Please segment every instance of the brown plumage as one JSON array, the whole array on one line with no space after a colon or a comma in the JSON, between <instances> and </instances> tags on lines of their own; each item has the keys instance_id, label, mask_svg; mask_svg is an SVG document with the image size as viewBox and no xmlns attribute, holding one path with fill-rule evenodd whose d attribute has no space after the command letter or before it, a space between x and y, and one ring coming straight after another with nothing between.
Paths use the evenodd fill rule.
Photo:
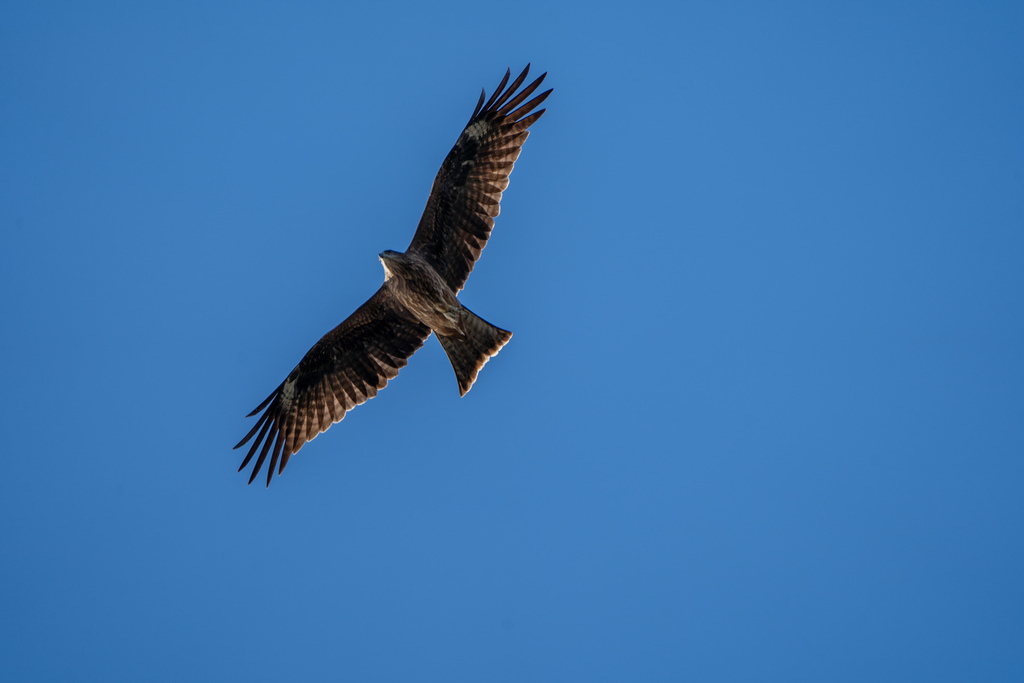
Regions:
<instances>
[{"instance_id":1,"label":"brown plumage","mask_svg":"<svg viewBox=\"0 0 1024 683\"><path fill-rule=\"evenodd\" d=\"M277 389L248 416L262 412L256 424L235 448L254 440L238 471L242 470L259 452L248 483L254 480L269 454L268 487L276 467L280 475L293 454L356 406L375 396L434 332L438 337L455 371L461 396L469 391L482 367L513 335L484 321L459 303L456 294L461 290L488 240L511 170L529 133L528 129L546 110L533 111L550 95L550 89L528 100L546 77L546 73L519 91L528 74L529 64L508 88L509 71L489 99L482 93L472 116L436 175L427 204L407 252L384 251L379 256L386 272L383 286L349 317L315 344Z\"/></svg>"}]
</instances>

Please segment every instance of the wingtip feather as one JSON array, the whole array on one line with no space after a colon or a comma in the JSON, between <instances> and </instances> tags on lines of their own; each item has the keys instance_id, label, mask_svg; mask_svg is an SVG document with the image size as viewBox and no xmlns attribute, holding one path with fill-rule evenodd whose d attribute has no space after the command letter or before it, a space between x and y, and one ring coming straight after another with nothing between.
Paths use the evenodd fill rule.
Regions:
<instances>
[{"instance_id":1,"label":"wingtip feather","mask_svg":"<svg viewBox=\"0 0 1024 683\"><path fill-rule=\"evenodd\" d=\"M470 120L476 117L479 113L484 103L486 96L486 89L482 88L480 97L474 110Z\"/></svg>"},{"instance_id":2,"label":"wingtip feather","mask_svg":"<svg viewBox=\"0 0 1024 683\"><path fill-rule=\"evenodd\" d=\"M255 415L264 409L278 394L281 389L280 385L275 391L270 394L265 400L250 413L245 417L251 417Z\"/></svg>"},{"instance_id":3,"label":"wingtip feather","mask_svg":"<svg viewBox=\"0 0 1024 683\"><path fill-rule=\"evenodd\" d=\"M495 101L501 94L510 77L510 68L507 68L506 73L500 82L498 86L494 91L483 108L485 111L489 109L494 105Z\"/></svg>"}]
</instances>

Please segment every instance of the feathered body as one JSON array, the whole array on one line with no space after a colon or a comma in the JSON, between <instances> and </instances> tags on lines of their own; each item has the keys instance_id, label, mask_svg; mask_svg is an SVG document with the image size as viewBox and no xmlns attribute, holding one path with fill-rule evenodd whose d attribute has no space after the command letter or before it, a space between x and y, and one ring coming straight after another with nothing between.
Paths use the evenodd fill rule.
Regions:
<instances>
[{"instance_id":1,"label":"feathered body","mask_svg":"<svg viewBox=\"0 0 1024 683\"><path fill-rule=\"evenodd\" d=\"M407 254L390 251L381 253L380 258L385 270L385 284L394 300L407 310L417 321L431 328L436 334L448 336L455 335L464 336L465 332L461 311L462 307L455 294L441 277L425 259L414 253Z\"/></svg>"},{"instance_id":2,"label":"feathered body","mask_svg":"<svg viewBox=\"0 0 1024 683\"><path fill-rule=\"evenodd\" d=\"M495 327L477 316L461 304L449 286L426 260L415 253L404 254L386 250L380 256L386 275L385 284L394 300L407 310L416 321L430 328L438 338L452 363L463 396L469 391L480 369L512 336L511 332Z\"/></svg>"}]
</instances>

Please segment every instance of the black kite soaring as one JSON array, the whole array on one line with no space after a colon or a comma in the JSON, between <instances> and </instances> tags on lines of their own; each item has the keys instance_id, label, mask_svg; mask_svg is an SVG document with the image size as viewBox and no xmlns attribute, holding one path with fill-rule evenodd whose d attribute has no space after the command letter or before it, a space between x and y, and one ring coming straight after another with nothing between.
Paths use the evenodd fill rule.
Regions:
<instances>
[{"instance_id":1,"label":"black kite soaring","mask_svg":"<svg viewBox=\"0 0 1024 683\"><path fill-rule=\"evenodd\" d=\"M256 436L238 471L242 470L260 450L248 483L253 481L270 453L267 487L279 462L278 474L282 473L292 454L343 417L347 411L375 396L434 332L455 370L461 396L469 391L483 365L506 344L513 334L491 325L468 310L456 299L486 244L514 164L529 133L527 129L541 117L545 109L529 114L549 96L551 89L522 104L543 82L546 73L516 93L528 75L529 64L507 89L509 70L489 99L483 91L472 116L435 177L429 199L407 252L383 251L379 256L385 270L385 281L378 291L349 317L315 344L277 389L248 416L264 411L255 425L235 448L240 447Z\"/></svg>"}]
</instances>

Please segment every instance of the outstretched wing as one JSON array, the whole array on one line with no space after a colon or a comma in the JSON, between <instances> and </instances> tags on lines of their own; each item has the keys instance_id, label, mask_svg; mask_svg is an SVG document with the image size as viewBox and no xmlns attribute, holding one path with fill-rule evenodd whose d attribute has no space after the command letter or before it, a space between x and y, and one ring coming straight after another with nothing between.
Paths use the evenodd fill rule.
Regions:
<instances>
[{"instance_id":1,"label":"outstretched wing","mask_svg":"<svg viewBox=\"0 0 1024 683\"><path fill-rule=\"evenodd\" d=\"M515 81L505 90L510 75L509 71L485 105L483 92L472 117L440 168L416 232L408 250L423 256L456 293L463 287L489 237L500 208L500 199L509 182L509 175L528 135L528 129L544 113L545 109L529 114L546 99L551 89L522 104L544 81L546 73L515 94L528 75L529 64Z\"/></svg>"},{"instance_id":2,"label":"outstretched wing","mask_svg":"<svg viewBox=\"0 0 1024 683\"><path fill-rule=\"evenodd\" d=\"M409 357L421 347L431 332L430 328L405 316L390 292L389 283L385 283L375 294L344 321L315 344L286 379L249 417L263 411L257 423L235 448L239 448L257 435L239 469L243 470L259 449L259 454L249 480L250 485L260 470L267 455L272 453L266 482L269 487L276 466L280 458L279 474L283 471L291 455L334 423L342 420L347 411L375 396L407 363Z\"/></svg>"}]
</instances>

